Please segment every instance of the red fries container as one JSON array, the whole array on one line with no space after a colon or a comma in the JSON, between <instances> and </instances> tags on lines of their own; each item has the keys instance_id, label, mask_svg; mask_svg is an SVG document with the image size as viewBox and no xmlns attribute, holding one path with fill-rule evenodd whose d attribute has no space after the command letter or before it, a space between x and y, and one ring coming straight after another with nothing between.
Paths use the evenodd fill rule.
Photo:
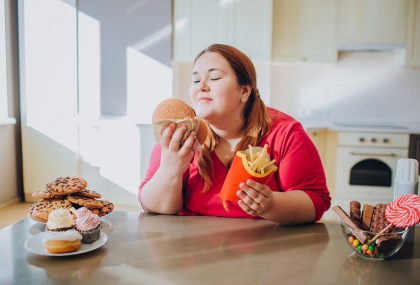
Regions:
<instances>
[{"instance_id":1,"label":"red fries container","mask_svg":"<svg viewBox=\"0 0 420 285\"><path fill-rule=\"evenodd\" d=\"M239 184L242 182L246 182L249 178L264 185L272 176L277 169L277 167L273 164L267 167L264 173L258 173L252 170L248 163L247 156L249 157L250 150L248 149L244 151L238 151L235 156L219 195L222 200L237 202L240 198L235 194L239 189ZM260 147L253 147L253 153L261 152L264 149Z\"/></svg>"}]
</instances>

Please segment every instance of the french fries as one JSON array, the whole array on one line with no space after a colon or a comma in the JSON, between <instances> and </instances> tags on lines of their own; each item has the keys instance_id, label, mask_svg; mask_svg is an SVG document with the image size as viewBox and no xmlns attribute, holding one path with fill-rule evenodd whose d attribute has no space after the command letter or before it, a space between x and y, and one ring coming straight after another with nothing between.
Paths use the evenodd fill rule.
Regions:
<instances>
[{"instance_id":1,"label":"french fries","mask_svg":"<svg viewBox=\"0 0 420 285\"><path fill-rule=\"evenodd\" d=\"M249 147L249 156L246 157L247 159L248 164L253 171L259 173L263 174L265 173L265 169L276 162L275 159L274 159L270 161L267 152L268 145L266 144L265 143L264 147L261 152L253 153L253 148L250 144Z\"/></svg>"}]
</instances>

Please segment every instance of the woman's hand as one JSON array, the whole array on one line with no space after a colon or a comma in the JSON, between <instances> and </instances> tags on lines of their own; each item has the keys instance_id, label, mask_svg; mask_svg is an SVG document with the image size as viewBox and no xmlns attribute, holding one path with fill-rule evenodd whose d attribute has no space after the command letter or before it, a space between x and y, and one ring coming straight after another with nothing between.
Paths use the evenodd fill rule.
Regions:
<instances>
[{"instance_id":1,"label":"woman's hand","mask_svg":"<svg viewBox=\"0 0 420 285\"><path fill-rule=\"evenodd\" d=\"M247 213L253 216L261 216L265 213L269 211L274 204L274 200L273 193L267 186L250 179L249 178L246 182L239 185L241 190L237 190L237 195L241 200L238 201L239 206Z\"/></svg>"},{"instance_id":2,"label":"woman's hand","mask_svg":"<svg viewBox=\"0 0 420 285\"><path fill-rule=\"evenodd\" d=\"M180 144L182 138L186 130L186 126L183 126L176 130L175 129L176 125L177 124L173 123L165 129L161 137L160 143L162 147L161 163L160 167L165 170L166 175L168 175L168 178L173 178L178 177L184 173L187 169L195 153L198 149L199 145L198 139L196 139L196 134L193 130L189 135L181 147Z\"/></svg>"}]
</instances>

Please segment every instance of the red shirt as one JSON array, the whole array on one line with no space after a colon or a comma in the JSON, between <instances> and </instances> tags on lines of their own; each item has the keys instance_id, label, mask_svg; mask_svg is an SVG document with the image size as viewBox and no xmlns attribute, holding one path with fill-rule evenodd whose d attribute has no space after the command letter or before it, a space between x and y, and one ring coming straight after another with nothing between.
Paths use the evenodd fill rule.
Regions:
<instances>
[{"instance_id":1,"label":"red shirt","mask_svg":"<svg viewBox=\"0 0 420 285\"><path fill-rule=\"evenodd\" d=\"M262 147L268 143L268 152L271 159L275 159L278 170L266 184L273 192L284 191L302 190L309 196L313 203L316 211L316 222L320 219L326 210L330 207L331 197L326 185L326 179L319 155L314 145L302 127L301 124L288 115L274 109L267 107L267 111L272 118L273 122L270 132L258 145ZM184 174L184 185L183 189L184 205L180 215L200 215L255 219L256 217L248 214L241 209L237 203L228 202L229 211L224 210L219 193L229 170L213 151L212 158L214 169L214 179L211 187L206 193L201 192L204 187L204 182L199 173L195 155L188 169ZM152 151L149 167L144 180L140 185L138 198L141 203L141 189L152 177L160 165L161 153L161 144L156 144Z\"/></svg>"}]
</instances>

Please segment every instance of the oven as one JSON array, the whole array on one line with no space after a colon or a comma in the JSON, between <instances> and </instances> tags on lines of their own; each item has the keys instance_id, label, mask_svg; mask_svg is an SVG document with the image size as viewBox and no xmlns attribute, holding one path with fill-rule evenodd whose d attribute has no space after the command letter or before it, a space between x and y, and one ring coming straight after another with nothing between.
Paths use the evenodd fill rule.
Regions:
<instances>
[{"instance_id":1,"label":"oven","mask_svg":"<svg viewBox=\"0 0 420 285\"><path fill-rule=\"evenodd\" d=\"M407 134L381 133L374 133L338 132L338 144L336 162L335 193L333 195L334 203L348 210L350 201L355 200L359 201L362 205L367 204L375 205L378 203L390 203L393 199L394 184L397 162L399 159L408 157L409 135Z\"/></svg>"}]
</instances>

